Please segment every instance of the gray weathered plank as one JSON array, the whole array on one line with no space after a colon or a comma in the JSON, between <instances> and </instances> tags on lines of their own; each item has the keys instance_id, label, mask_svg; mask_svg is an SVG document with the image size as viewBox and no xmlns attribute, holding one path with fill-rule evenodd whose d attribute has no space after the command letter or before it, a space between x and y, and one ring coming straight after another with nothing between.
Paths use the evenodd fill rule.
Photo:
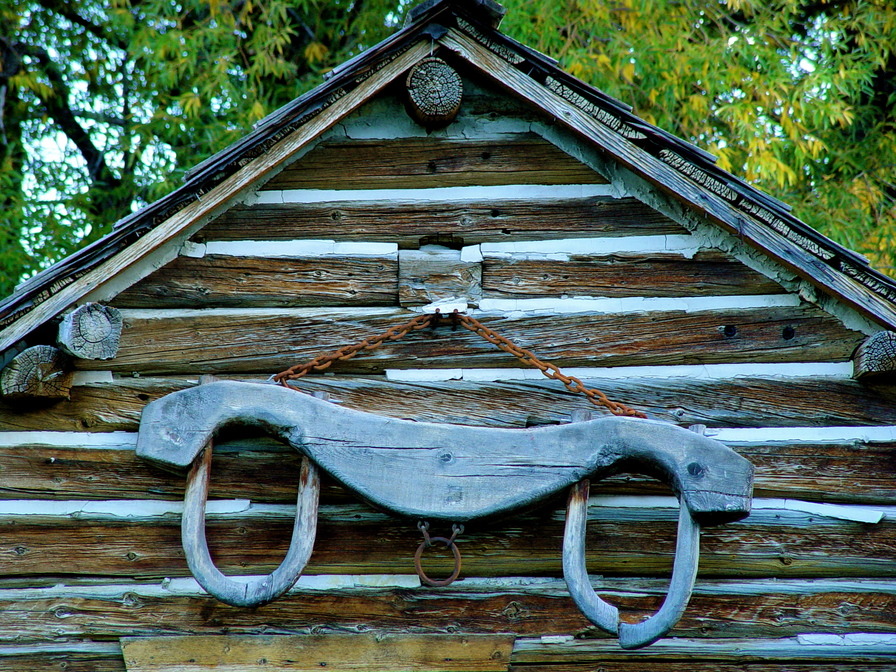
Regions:
<instances>
[{"instance_id":1,"label":"gray weathered plank","mask_svg":"<svg viewBox=\"0 0 896 672\"><path fill-rule=\"evenodd\" d=\"M637 407L655 418L687 426L697 423L713 427L747 427L896 425L896 386L826 378L760 378L746 376L717 380L678 378L632 378L625 380L585 379L586 385L603 390L609 397ZM502 427L520 427L567 422L574 410L591 407L582 396L568 393L558 382L535 380L487 382L462 381L394 382L377 376L361 377L311 375L296 383L301 390L329 392L335 400L351 408L408 419ZM72 387L70 401L47 408L26 408L0 403L0 430L97 431L135 431L145 402L196 384L196 377L139 377L121 376L112 383L99 383ZM264 380L270 374L229 375L229 379Z\"/></svg>"},{"instance_id":2,"label":"gray weathered plank","mask_svg":"<svg viewBox=\"0 0 896 672\"><path fill-rule=\"evenodd\" d=\"M631 296L691 296L776 294L785 292L780 285L719 251L702 251L690 258L671 253L617 254L598 256L574 256L562 262L543 259L521 259L486 257L483 262L483 294L488 297L515 298L532 298L561 295L622 297Z\"/></svg>"},{"instance_id":3,"label":"gray weathered plank","mask_svg":"<svg viewBox=\"0 0 896 672\"><path fill-rule=\"evenodd\" d=\"M111 304L123 308L281 307L312 306L381 306L397 304L397 263L394 258L376 257L357 257L267 258L209 255L201 258L179 257L115 297Z\"/></svg>"},{"instance_id":4,"label":"gray weathered plank","mask_svg":"<svg viewBox=\"0 0 896 672\"><path fill-rule=\"evenodd\" d=\"M396 242L407 248L417 248L422 237L442 235L458 237L465 244L565 238L687 234L683 227L633 198L615 199L607 195L586 198L527 201L521 198L496 201L394 203L345 201L326 203L236 206L208 224L193 237L198 242L221 240L262 240L320 238L324 232L327 239Z\"/></svg>"},{"instance_id":5,"label":"gray weathered plank","mask_svg":"<svg viewBox=\"0 0 896 672\"><path fill-rule=\"evenodd\" d=\"M481 316L482 322L516 343L561 366L608 366L734 362L846 361L864 335L844 327L840 321L810 306L701 311L690 313L679 311L607 314L572 314L525 316ZM272 374L321 354L381 333L409 318L410 314L396 310L300 309L273 311L234 310L183 312L123 311L124 327L119 355L112 362L77 361L78 368L142 373L224 373L268 371ZM421 330L348 361L335 364L331 371L381 372L387 368L505 367L518 365L516 360L470 332Z\"/></svg>"},{"instance_id":6,"label":"gray weathered plank","mask_svg":"<svg viewBox=\"0 0 896 672\"><path fill-rule=\"evenodd\" d=\"M303 188L356 189L392 187L407 188L482 185L606 183L605 178L536 134L508 135L497 140L466 140L435 137L405 138L390 140L339 140L325 141L267 183L265 188L274 190Z\"/></svg>"}]
</instances>

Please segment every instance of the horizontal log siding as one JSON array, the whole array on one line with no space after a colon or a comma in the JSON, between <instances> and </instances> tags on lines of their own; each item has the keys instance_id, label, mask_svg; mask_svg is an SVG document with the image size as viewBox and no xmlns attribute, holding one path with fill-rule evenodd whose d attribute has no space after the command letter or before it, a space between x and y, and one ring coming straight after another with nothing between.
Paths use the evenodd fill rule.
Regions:
<instances>
[{"instance_id":1,"label":"horizontal log siding","mask_svg":"<svg viewBox=\"0 0 896 672\"><path fill-rule=\"evenodd\" d=\"M347 257L265 258L210 255L200 258L180 257L118 295L109 304L119 308L274 307L328 306L397 306L397 259L384 257Z\"/></svg>"},{"instance_id":2,"label":"horizontal log siding","mask_svg":"<svg viewBox=\"0 0 896 672\"><path fill-rule=\"evenodd\" d=\"M344 257L268 258L216 255L200 257L180 257L118 295L109 305L121 308L278 307L345 306L394 306L398 304L398 263L394 257ZM574 257L568 261L485 257L482 268L482 291L485 298L535 298L568 295L615 297L643 296L645 287L653 288L656 297L732 295L771 295L784 293L784 288L724 254L708 250L690 258L672 253L620 254Z\"/></svg>"},{"instance_id":3,"label":"horizontal log siding","mask_svg":"<svg viewBox=\"0 0 896 672\"><path fill-rule=\"evenodd\" d=\"M585 314L530 316L483 315L480 320L513 341L562 366L618 366L681 363L847 361L864 335L846 328L838 320L810 306L700 311L696 312L666 311L613 314ZM162 313L123 311L123 329L118 357L109 361L77 360L80 369L146 374L276 372L330 350L371 337L408 318L408 313L388 310L307 310L300 312L247 311ZM470 332L442 330L434 335L427 330L384 345L371 353L333 365L333 371L379 373L388 368L508 367L517 365L516 360Z\"/></svg>"},{"instance_id":4,"label":"horizontal log siding","mask_svg":"<svg viewBox=\"0 0 896 672\"><path fill-rule=\"evenodd\" d=\"M345 631L514 633L522 637L511 660L514 672L683 670L847 672L896 668L874 648L819 653L779 639L809 633L895 633L896 519L869 524L782 509L756 509L746 521L704 530L700 576L691 604L670 636L694 638L695 644L620 653L617 643L598 638L551 646L541 635L596 635L567 594L561 574L562 501L526 514L469 526L460 542L467 580L443 589L396 587L300 588L269 606L241 610L220 603L197 590L167 590L187 583L177 513L128 517L82 511L66 515L0 515L0 641L16 645L21 655L0 654L2 670L124 671L123 658L111 650L40 654L34 644L88 646L122 637L173 634L259 634ZM126 315L121 351L111 362L78 362L78 368L141 376L73 387L72 399L38 410L0 404L0 430L134 432L145 402L196 383L193 373L245 374L260 379L302 360L380 332L409 315L394 308L397 279L394 260L378 258L271 259L211 256L178 259L115 299ZM426 138L330 142L312 151L264 188L346 190L331 202L245 205L228 210L193 237L194 242L317 239L396 243L404 249L451 237L452 246L568 238L679 235L686 230L635 199L605 196L527 200L525 184L601 184L604 178L535 136L467 141ZM567 366L846 361L863 337L813 307L485 317L484 321L541 356ZM896 388L838 379L752 377L721 380L658 378L594 381L612 397L639 407L660 420L717 427L810 427L896 424ZM691 259L669 253L619 254L555 261L485 257L485 297L522 299L572 295L623 297L778 295L782 288L718 252L703 250ZM339 375L313 377L301 383L354 408L409 419L514 427L564 422L585 404L550 381L407 383ZM217 447L212 470L212 497L260 502L244 513L208 516L212 552L223 571L242 574L271 571L287 549L292 519L287 505L294 501L298 454L271 441L235 437ZM22 499L36 508L51 500L107 500L111 509L180 500L185 480L138 461L124 436L119 447L24 445L0 448L0 500ZM756 495L867 506L896 505L896 439L888 443L765 442L731 446L756 465ZM606 576L596 583L631 622L655 610L666 592L666 578L670 570L675 540L675 509L590 507L588 529L589 571ZM307 575L410 574L419 535L413 523L374 512L325 477L318 538ZM467 333L419 333L333 368L342 374L379 374L393 368L516 367L517 362ZM519 197L462 201L359 201L349 190L520 185ZM596 484L595 494L668 494L668 488L647 478L625 475ZM255 307L273 308L265 312L134 312L135 308ZM427 554L426 567L434 576L448 573L443 557Z\"/></svg>"},{"instance_id":5,"label":"horizontal log siding","mask_svg":"<svg viewBox=\"0 0 896 672\"><path fill-rule=\"evenodd\" d=\"M781 286L719 251L703 251L690 258L671 253L619 254L600 256L574 256L564 261L486 257L483 262L482 276L483 296L501 298L536 298L561 295L615 297L645 296L647 292L654 296L689 296L777 294L785 292Z\"/></svg>"},{"instance_id":6,"label":"horizontal log siding","mask_svg":"<svg viewBox=\"0 0 896 672\"><path fill-rule=\"evenodd\" d=\"M265 240L319 238L324 232L327 238L339 240L394 242L405 248L418 248L421 238L441 235L459 237L466 245L493 242L603 236L676 235L688 233L683 227L633 198L615 198L606 196L572 199L528 201L523 186L518 200L451 202L368 202L346 201L326 203L263 204L234 207L201 229L192 239L197 242L221 240Z\"/></svg>"},{"instance_id":7,"label":"horizontal log siding","mask_svg":"<svg viewBox=\"0 0 896 672\"><path fill-rule=\"evenodd\" d=\"M0 461L3 465L0 499L179 499L183 497L184 477L147 465L135 457L132 448L64 448L35 445L0 449ZM840 444L804 443L731 446L739 453L750 460L756 468L755 496L791 498L817 502L896 505L896 483L892 477L896 464L896 444L890 443L868 444L856 443ZM252 501L289 504L295 502L295 481L287 476L271 480L270 474L297 474L300 460L298 452L271 440L226 442L216 448L210 497L216 498L246 498ZM666 491L666 487L646 477L622 475L606 479L593 486L595 494L658 494ZM325 477L322 485L324 502L352 502L356 497Z\"/></svg>"},{"instance_id":8,"label":"horizontal log siding","mask_svg":"<svg viewBox=\"0 0 896 672\"><path fill-rule=\"evenodd\" d=\"M461 622L465 633L515 633L520 636L586 634L606 639L592 628L569 597L562 582L529 586L496 582L487 589L464 586L462 582L446 589L343 588L330 591L295 589L275 603L250 610L217 604L206 595L159 595L158 591L148 592L138 584L122 584L118 591L73 586L71 597L41 596L39 590L13 592L21 600L16 609L0 590L0 640L16 636L41 641L52 631L54 637L76 637L85 632L96 638L190 634L249 634L303 632L310 628L366 628L373 620L385 631L413 630L427 634L455 630ZM779 638L796 635L811 622L828 632L850 632L850 628L883 633L894 633L894 624L888 614L896 607L896 597L891 588L881 592L857 592L830 585L827 592L800 594L771 591L766 584L743 581L744 591L737 594L714 590L714 583L704 582L671 636L713 640L744 637ZM625 620L636 620L655 610L666 589L660 582L598 580L594 585L619 606ZM28 609L28 619L22 618L21 609Z\"/></svg>"},{"instance_id":9,"label":"horizontal log siding","mask_svg":"<svg viewBox=\"0 0 896 672\"><path fill-rule=\"evenodd\" d=\"M429 137L388 140L353 140L325 141L265 185L268 190L310 188L339 189L363 189L389 187L404 188L522 184L593 184L607 182L602 176L535 134L508 135L496 140L466 140Z\"/></svg>"},{"instance_id":10,"label":"horizontal log siding","mask_svg":"<svg viewBox=\"0 0 896 672\"><path fill-rule=\"evenodd\" d=\"M776 378L743 376L713 381L682 377L661 378L635 377L625 381L583 377L585 384L605 391L609 397L638 407L654 418L686 426L697 423L715 427L760 427L896 425L896 387L884 384L871 385L847 379L794 377ZM349 408L414 420L513 428L568 422L572 413L593 408L583 397L568 393L559 382L532 380L496 382L450 381L440 382L391 382L380 376L359 377L309 375L296 384L305 392L324 391ZM30 408L0 402L0 431L21 430L54 431L137 431L141 411L146 402L197 383L197 377L120 377L112 383L99 383L72 387L71 400L44 408ZM264 381L270 373L226 376L235 380ZM517 372L507 371L509 378Z\"/></svg>"},{"instance_id":11,"label":"horizontal log siding","mask_svg":"<svg viewBox=\"0 0 896 672\"><path fill-rule=\"evenodd\" d=\"M896 544L896 520L887 518L873 525L793 511L758 509L743 521L704 529L701 544L700 571L702 577L776 577L781 578L896 577L893 549ZM156 578L189 575L180 544L180 515L175 513L140 517L85 513L72 516L44 515L0 516L0 547L6 576L54 574ZM360 505L322 505L314 549L306 574L406 574L412 571L412 557L420 536L413 522L375 513ZM655 576L670 571L675 545L676 509L590 507L588 516L589 572L606 576ZM514 516L498 522L468 525L461 546L465 576L560 576L563 511L541 509L535 514ZM291 536L293 508L208 516L207 527L213 556L224 573L268 573L280 564ZM430 575L450 572L446 558L426 558Z\"/></svg>"}]
</instances>

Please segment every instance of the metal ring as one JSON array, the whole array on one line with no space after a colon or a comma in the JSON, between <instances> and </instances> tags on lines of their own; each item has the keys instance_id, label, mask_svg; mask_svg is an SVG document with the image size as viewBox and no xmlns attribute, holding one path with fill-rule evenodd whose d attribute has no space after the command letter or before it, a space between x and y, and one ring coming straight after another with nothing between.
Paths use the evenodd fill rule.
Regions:
<instances>
[{"instance_id":1,"label":"metal ring","mask_svg":"<svg viewBox=\"0 0 896 672\"><path fill-rule=\"evenodd\" d=\"M438 587L442 587L452 584L458 577L461 570L461 555L459 549L452 539L441 537L432 537L420 543L415 553L414 560L415 569L422 582L430 586ZM440 580L434 580L427 576L422 567L421 560L424 549L436 541L451 549L454 557L454 569L452 573L448 578Z\"/></svg>"}]
</instances>

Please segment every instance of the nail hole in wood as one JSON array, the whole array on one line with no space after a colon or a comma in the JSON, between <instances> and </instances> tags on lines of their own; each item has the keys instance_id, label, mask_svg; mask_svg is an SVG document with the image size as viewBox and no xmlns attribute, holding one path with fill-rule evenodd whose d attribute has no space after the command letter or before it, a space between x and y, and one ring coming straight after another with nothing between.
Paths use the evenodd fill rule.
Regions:
<instances>
[{"instance_id":1,"label":"nail hole in wood","mask_svg":"<svg viewBox=\"0 0 896 672\"><path fill-rule=\"evenodd\" d=\"M782 338L785 340L792 340L795 336L795 329L791 326L786 326L782 331Z\"/></svg>"},{"instance_id":2,"label":"nail hole in wood","mask_svg":"<svg viewBox=\"0 0 896 672\"><path fill-rule=\"evenodd\" d=\"M737 335L738 330L736 326L732 325L726 325L720 329L726 338L731 338Z\"/></svg>"}]
</instances>

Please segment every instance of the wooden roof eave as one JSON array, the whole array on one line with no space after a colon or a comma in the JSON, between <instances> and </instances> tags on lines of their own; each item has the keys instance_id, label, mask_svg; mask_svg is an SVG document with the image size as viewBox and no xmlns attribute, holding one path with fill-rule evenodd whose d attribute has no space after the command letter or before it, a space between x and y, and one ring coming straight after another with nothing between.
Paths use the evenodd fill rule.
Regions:
<instances>
[{"instance_id":1,"label":"wooden roof eave","mask_svg":"<svg viewBox=\"0 0 896 672\"><path fill-rule=\"evenodd\" d=\"M276 142L264 152L203 192L192 181L161 200L126 218L107 236L24 283L0 308L12 313L13 319L0 333L0 353L26 337L32 331L117 275L135 264L198 221L219 213L231 203L258 187L259 182L296 152L360 106L415 63L430 53L432 41L416 36L396 57L364 79L352 91L332 102L323 111ZM153 215L173 202L186 204L159 223L153 223ZM51 294L29 312L37 291ZM56 285L72 277L77 277L63 286Z\"/></svg>"},{"instance_id":2,"label":"wooden roof eave","mask_svg":"<svg viewBox=\"0 0 896 672\"><path fill-rule=\"evenodd\" d=\"M328 105L333 96L346 89L353 89L368 76L372 76L382 64L410 45L423 38L433 42L447 30L438 22L450 13L485 11L492 27L497 25L494 3L489 0L437 0L413 13L411 22L400 30L332 71L323 84L276 110L258 122L251 133L187 171L183 185L155 202L119 220L109 234L63 259L20 284L10 296L0 302L0 353L42 323L52 318L81 297L77 296L65 305L59 299L48 305L45 296L58 294L71 285L83 286L89 282L81 279L152 230L204 195L282 139L285 128L301 126L301 120L311 117ZM31 325L26 331L15 325L37 310L42 319L29 319L22 323Z\"/></svg>"},{"instance_id":3,"label":"wooden roof eave","mask_svg":"<svg viewBox=\"0 0 896 672\"><path fill-rule=\"evenodd\" d=\"M838 267L833 266L719 196L691 180L674 168L556 94L532 76L534 70L526 64L513 64L457 28L453 28L438 42L479 69L481 73L556 119L560 123L599 146L606 153L628 169L692 209L706 215L714 222L793 271L823 292L843 301L885 328L896 329L896 282L870 268L862 257L830 240L787 213L788 208L780 208L773 214L795 228L794 234L806 236L808 244L823 246L823 251ZM865 284L879 283L877 292L855 279L853 275L865 275ZM756 205L765 206L776 200L763 194L763 198L755 198ZM724 178L737 179L715 167ZM676 138L679 147L686 143ZM502 35L496 32L488 38ZM570 76L557 70L565 78ZM761 193L750 186L752 192Z\"/></svg>"}]
</instances>

